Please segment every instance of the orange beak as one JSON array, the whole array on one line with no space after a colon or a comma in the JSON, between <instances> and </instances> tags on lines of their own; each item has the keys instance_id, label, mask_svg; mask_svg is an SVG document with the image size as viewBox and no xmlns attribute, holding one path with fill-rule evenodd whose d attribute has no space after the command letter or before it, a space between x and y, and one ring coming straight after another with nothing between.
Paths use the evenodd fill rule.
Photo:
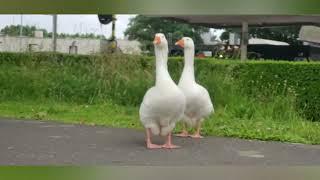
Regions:
<instances>
[{"instance_id":1,"label":"orange beak","mask_svg":"<svg viewBox=\"0 0 320 180\"><path fill-rule=\"evenodd\" d=\"M184 40L182 39L178 41L174 44L179 46L183 48L184 48Z\"/></svg>"},{"instance_id":2,"label":"orange beak","mask_svg":"<svg viewBox=\"0 0 320 180\"><path fill-rule=\"evenodd\" d=\"M155 44L160 44L161 42L161 40L159 36L155 36L155 38L153 42Z\"/></svg>"}]
</instances>

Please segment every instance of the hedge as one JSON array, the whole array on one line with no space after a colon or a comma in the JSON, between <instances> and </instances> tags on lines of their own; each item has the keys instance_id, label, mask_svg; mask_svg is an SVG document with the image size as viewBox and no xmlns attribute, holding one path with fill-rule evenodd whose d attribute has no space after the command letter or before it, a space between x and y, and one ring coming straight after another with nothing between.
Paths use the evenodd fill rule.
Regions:
<instances>
[{"instance_id":1,"label":"hedge","mask_svg":"<svg viewBox=\"0 0 320 180\"><path fill-rule=\"evenodd\" d=\"M288 95L292 95L296 97L296 107L298 111L302 111L308 119L316 120L320 119L320 63L306 63L278 62L260 62L258 63L246 63L243 67L239 69L239 74L241 78L243 86L247 93L253 97L257 97L259 95L264 94L264 96L270 96L275 93L275 94L279 94L284 96Z\"/></svg>"},{"instance_id":2,"label":"hedge","mask_svg":"<svg viewBox=\"0 0 320 180\"><path fill-rule=\"evenodd\" d=\"M19 100L23 99L32 100L36 99L61 101L79 103L97 103L105 101L111 101L115 103L123 105L138 106L140 103L146 90L154 84L154 57L120 55L98 56L86 56L61 54L39 53L0 53L0 100ZM215 105L224 106L228 104L228 94L233 92L243 96L247 96L258 102L272 101L274 96L289 96L295 98L295 102L296 110L306 117L311 120L320 120L320 63L295 62L255 61L242 62L232 60L196 59L195 63L196 75L196 79L207 88L213 99ZM177 83L183 67L182 58L170 58L168 67L173 78Z\"/></svg>"}]
</instances>

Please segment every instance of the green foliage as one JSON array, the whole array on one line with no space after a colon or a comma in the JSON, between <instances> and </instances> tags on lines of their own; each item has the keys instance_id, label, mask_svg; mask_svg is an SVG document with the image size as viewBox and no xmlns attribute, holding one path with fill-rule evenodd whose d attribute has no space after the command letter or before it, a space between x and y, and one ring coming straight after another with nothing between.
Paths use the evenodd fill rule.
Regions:
<instances>
[{"instance_id":1,"label":"green foliage","mask_svg":"<svg viewBox=\"0 0 320 180\"><path fill-rule=\"evenodd\" d=\"M51 119L71 123L82 123L90 125L104 125L115 127L141 128L138 115L138 108L147 89L154 85L154 57L131 56L121 55L95 56L78 56L59 54L38 53L33 54L0 53L0 115L3 116L36 119ZM269 140L315 144L320 144L320 123L306 120L305 116L315 121L319 120L319 76L320 63L312 63L274 62L269 61L255 62L247 62L207 59L196 59L195 63L196 77L197 81L208 89L215 107L215 114L206 120L203 127L204 135L226 136L253 139ZM182 58L170 58L168 66L173 79L177 82L181 74L183 63ZM176 131L181 130L178 124Z\"/></svg>"},{"instance_id":2,"label":"green foliage","mask_svg":"<svg viewBox=\"0 0 320 180\"><path fill-rule=\"evenodd\" d=\"M59 35L58 33L58 38L82 38L97 39L104 39L106 38L102 35L96 35L93 33L78 34L80 33L73 34L61 33ZM51 37L51 34L53 33L49 33L49 37Z\"/></svg>"},{"instance_id":3,"label":"green foliage","mask_svg":"<svg viewBox=\"0 0 320 180\"><path fill-rule=\"evenodd\" d=\"M19 36L20 34L20 29L21 25L9 25L11 26L6 26L2 29L1 30L0 32L4 34L6 34L10 36ZM37 29L36 28L35 26L30 26L26 25L28 26L22 26L22 35L25 36L33 36L33 32ZM44 28L44 34L47 34L47 32Z\"/></svg>"},{"instance_id":4,"label":"green foliage","mask_svg":"<svg viewBox=\"0 0 320 180\"><path fill-rule=\"evenodd\" d=\"M49 54L45 53L31 54L0 53L0 100L11 100L50 99L55 101L77 103L85 103L92 104L110 101L119 105L132 106L139 106L145 93L154 83L154 58L149 57L120 55L96 56L78 56L58 54ZM289 113L296 112L312 120L320 120L320 87L320 63L312 63L272 62L266 61L256 62L223 61L208 59L196 59L196 77L199 83L205 86L211 95L215 105L224 108L232 108L235 117L242 118L251 118L255 116L256 109L266 104L272 104L273 109L271 118L281 119L282 115L287 118L293 116L292 114L285 115L284 110ZM173 79L177 82L184 64L181 58L171 58L168 66ZM245 103L241 106L236 105L241 101Z\"/></svg>"},{"instance_id":5,"label":"green foliage","mask_svg":"<svg viewBox=\"0 0 320 180\"><path fill-rule=\"evenodd\" d=\"M149 71L150 62L146 62L143 57L135 57L111 55L105 56L77 56L57 54L20 54L4 53L0 55L1 62L0 83L1 88L0 93L0 99L40 99L47 98L60 101L83 103L93 103L111 100L117 103L125 105L136 105L140 103L141 97L145 92L146 88L151 86L153 78ZM144 68L148 68L148 71L143 71Z\"/></svg>"},{"instance_id":6,"label":"green foliage","mask_svg":"<svg viewBox=\"0 0 320 180\"><path fill-rule=\"evenodd\" d=\"M126 29L125 33L131 40L135 39L141 42L144 50L149 50L149 51L153 49L152 41L154 37L154 34L159 33L164 33L168 39L169 43L173 43L184 36L189 36L194 40L196 44L202 44L202 39L200 35L204 32L208 32L209 28L183 23L165 19L158 17L151 17L139 15L131 19L127 29Z\"/></svg>"},{"instance_id":7,"label":"green foliage","mask_svg":"<svg viewBox=\"0 0 320 180\"><path fill-rule=\"evenodd\" d=\"M303 113L309 119L316 120L320 120L320 63L296 63L282 62L278 63L272 62L263 62L261 63L246 63L239 71L244 90L246 91L247 95L260 101L274 101L269 97L274 97L274 95L293 96L296 100L295 104L296 106L296 110Z\"/></svg>"},{"instance_id":8,"label":"green foliage","mask_svg":"<svg viewBox=\"0 0 320 180\"><path fill-rule=\"evenodd\" d=\"M307 121L297 115L289 108L287 98L277 97L274 103L255 103L251 100L245 97L234 94L227 105L223 108L219 106L215 108L215 114L205 121L201 131L205 135L225 136L249 139L271 140L276 141L290 142L312 144L320 144L320 122L315 122ZM131 128L142 129L138 115L138 107L126 106L119 106L110 102L106 103L92 104L77 104L44 100L40 101L31 100L29 101L0 101L0 112L1 116L28 119L55 120L60 122L92 125L101 125L111 127ZM176 133L181 130L179 126L175 130ZM278 110L279 106L284 108Z\"/></svg>"},{"instance_id":9,"label":"green foliage","mask_svg":"<svg viewBox=\"0 0 320 180\"><path fill-rule=\"evenodd\" d=\"M25 25L27 26L22 26L22 36L32 37L34 36L34 32L35 30L39 30L43 31L43 36L46 37L52 37L52 32L49 32L45 29L37 29L36 26L31 26ZM105 37L102 35L96 35L92 33L80 34L79 33L73 34L59 33L57 34L58 38L85 38L100 39ZM2 30L1 28L0 32L6 35L13 36L19 36L20 34L20 29L21 25L11 25L9 26L5 26Z\"/></svg>"}]
</instances>

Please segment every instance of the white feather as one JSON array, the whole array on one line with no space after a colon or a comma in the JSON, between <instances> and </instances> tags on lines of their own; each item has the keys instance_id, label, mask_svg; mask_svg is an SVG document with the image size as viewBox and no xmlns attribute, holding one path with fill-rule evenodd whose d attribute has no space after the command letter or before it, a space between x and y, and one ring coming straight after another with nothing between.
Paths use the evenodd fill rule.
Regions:
<instances>
[{"instance_id":1,"label":"white feather","mask_svg":"<svg viewBox=\"0 0 320 180\"><path fill-rule=\"evenodd\" d=\"M139 112L140 116L140 120L145 128L150 128L154 135L160 135L164 136L171 132L174 128L176 123L182 119L185 108L185 97L183 93L174 82L169 75L167 67L168 49L166 41L164 37L161 42L165 44L158 45L160 46L155 45L156 63L156 82L155 86L149 89L146 93L141 104ZM160 36L163 34L159 34Z\"/></svg>"},{"instance_id":2,"label":"white feather","mask_svg":"<svg viewBox=\"0 0 320 180\"><path fill-rule=\"evenodd\" d=\"M186 108L184 114L183 121L189 126L194 127L199 119L202 121L212 113L214 112L213 104L212 104L210 96L208 92L205 88L200 85L196 83L194 75L194 44L191 38L183 38L184 44L184 56L185 62L184 67L178 86L183 92L186 98Z\"/></svg>"}]
</instances>

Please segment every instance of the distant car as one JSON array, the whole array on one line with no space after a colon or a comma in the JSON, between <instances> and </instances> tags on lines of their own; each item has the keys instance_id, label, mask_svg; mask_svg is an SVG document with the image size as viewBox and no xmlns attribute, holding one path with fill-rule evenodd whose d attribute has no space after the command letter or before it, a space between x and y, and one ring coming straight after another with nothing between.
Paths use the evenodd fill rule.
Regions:
<instances>
[{"instance_id":1,"label":"distant car","mask_svg":"<svg viewBox=\"0 0 320 180\"><path fill-rule=\"evenodd\" d=\"M169 48L170 50L169 51L169 55L172 56L183 56L183 49L179 47L175 46L173 46Z\"/></svg>"},{"instance_id":2,"label":"distant car","mask_svg":"<svg viewBox=\"0 0 320 180\"><path fill-rule=\"evenodd\" d=\"M196 57L204 58L207 57L212 57L212 53L213 55L212 51L199 51L196 55Z\"/></svg>"},{"instance_id":3,"label":"distant car","mask_svg":"<svg viewBox=\"0 0 320 180\"><path fill-rule=\"evenodd\" d=\"M304 61L308 59L305 57L296 57L295 56L294 61Z\"/></svg>"}]
</instances>

